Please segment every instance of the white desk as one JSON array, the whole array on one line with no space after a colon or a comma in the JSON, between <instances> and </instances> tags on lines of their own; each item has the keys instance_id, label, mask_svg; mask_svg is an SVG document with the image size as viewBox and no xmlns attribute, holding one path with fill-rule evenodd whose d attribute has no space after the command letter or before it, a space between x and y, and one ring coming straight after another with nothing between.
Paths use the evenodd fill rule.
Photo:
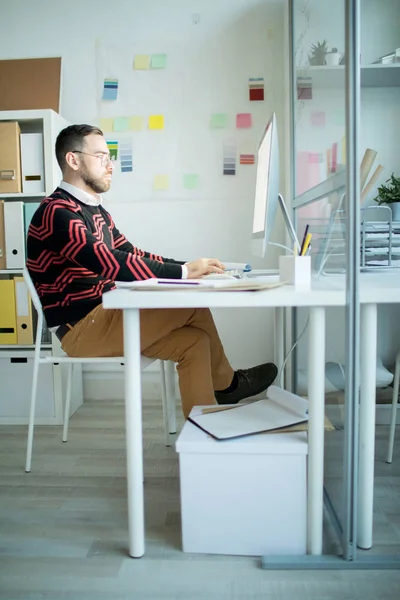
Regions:
<instances>
[{"instance_id":1,"label":"white desk","mask_svg":"<svg viewBox=\"0 0 400 600\"><path fill-rule=\"evenodd\" d=\"M325 307L345 305L345 280L343 276L333 276L314 281L310 291L298 291L292 286L285 286L265 291L249 292L200 291L136 292L119 289L106 293L103 298L103 306L107 309L122 309L124 313L125 396L126 415L129 552L132 557L141 557L145 552L144 535L143 470L139 312L140 308L173 308L204 307L215 308L266 307L282 309L286 307L310 307L308 360L309 370L309 444L308 467L308 553L317 555L322 553L324 424L325 348ZM361 276L360 300L362 304L361 327L362 334L360 436L359 546L366 547L372 546L372 525L375 413L376 347L377 334L376 327L377 304L400 302L400 274L384 273L380 275L367 273ZM278 327L282 324L282 310L278 310Z\"/></svg>"}]
</instances>

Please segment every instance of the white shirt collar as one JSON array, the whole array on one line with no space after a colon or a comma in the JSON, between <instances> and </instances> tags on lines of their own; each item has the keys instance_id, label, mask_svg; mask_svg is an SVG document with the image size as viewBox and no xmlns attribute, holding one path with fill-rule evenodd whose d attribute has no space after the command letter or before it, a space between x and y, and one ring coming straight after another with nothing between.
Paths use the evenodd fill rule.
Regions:
<instances>
[{"instance_id":1,"label":"white shirt collar","mask_svg":"<svg viewBox=\"0 0 400 600\"><path fill-rule=\"evenodd\" d=\"M66 182L62 180L58 187L66 191L72 195L77 199L86 205L95 206L102 204L102 197L98 194L90 194L81 189Z\"/></svg>"}]
</instances>

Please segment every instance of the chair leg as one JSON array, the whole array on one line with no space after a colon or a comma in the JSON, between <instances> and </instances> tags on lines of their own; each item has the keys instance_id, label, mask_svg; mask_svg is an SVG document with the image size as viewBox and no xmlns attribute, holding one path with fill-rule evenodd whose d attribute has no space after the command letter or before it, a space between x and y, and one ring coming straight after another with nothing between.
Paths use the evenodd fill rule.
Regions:
<instances>
[{"instance_id":1,"label":"chair leg","mask_svg":"<svg viewBox=\"0 0 400 600\"><path fill-rule=\"evenodd\" d=\"M387 463L392 463L394 442L397 410L399 389L400 373L400 352L396 355L395 371L393 388L392 403L391 422L390 429L388 446Z\"/></svg>"},{"instance_id":2,"label":"chair leg","mask_svg":"<svg viewBox=\"0 0 400 600\"><path fill-rule=\"evenodd\" d=\"M170 434L175 434L177 430L176 423L176 407L175 378L175 363L169 360L166 364L166 385L167 397L168 419L168 430Z\"/></svg>"},{"instance_id":3,"label":"chair leg","mask_svg":"<svg viewBox=\"0 0 400 600\"><path fill-rule=\"evenodd\" d=\"M33 367L33 375L31 395L30 414L29 418L28 433L27 448L25 470L27 473L31 471L31 466L33 443L34 425L35 417L35 413L37 390L38 377L39 363L39 356L35 357Z\"/></svg>"},{"instance_id":4,"label":"chair leg","mask_svg":"<svg viewBox=\"0 0 400 600\"><path fill-rule=\"evenodd\" d=\"M62 442L67 442L68 436L68 429L70 413L70 409L72 389L72 380L73 376L74 364L69 362L68 367L67 384L64 415L63 426Z\"/></svg>"},{"instance_id":5,"label":"chair leg","mask_svg":"<svg viewBox=\"0 0 400 600\"><path fill-rule=\"evenodd\" d=\"M163 415L164 427L165 443L167 447L171 447L171 442L169 430L168 413L168 401L166 383L165 368L165 364L163 360L159 360L160 366L161 388Z\"/></svg>"}]
</instances>

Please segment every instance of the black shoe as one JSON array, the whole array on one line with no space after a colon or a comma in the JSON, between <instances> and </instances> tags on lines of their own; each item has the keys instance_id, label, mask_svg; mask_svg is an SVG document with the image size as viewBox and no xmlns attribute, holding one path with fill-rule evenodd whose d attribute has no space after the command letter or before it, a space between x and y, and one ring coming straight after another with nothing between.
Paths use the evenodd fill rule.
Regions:
<instances>
[{"instance_id":1,"label":"black shoe","mask_svg":"<svg viewBox=\"0 0 400 600\"><path fill-rule=\"evenodd\" d=\"M278 369L274 363L266 363L247 369L240 369L236 371L238 379L238 386L234 391L227 393L215 391L214 394L218 404L236 404L241 400L258 394L267 389L274 381L278 373Z\"/></svg>"}]
</instances>

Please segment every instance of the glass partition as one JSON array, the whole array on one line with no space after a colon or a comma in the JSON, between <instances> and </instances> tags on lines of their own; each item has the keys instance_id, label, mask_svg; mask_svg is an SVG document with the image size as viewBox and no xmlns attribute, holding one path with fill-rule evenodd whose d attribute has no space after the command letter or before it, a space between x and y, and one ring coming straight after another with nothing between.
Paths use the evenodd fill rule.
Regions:
<instances>
[{"instance_id":1,"label":"glass partition","mask_svg":"<svg viewBox=\"0 0 400 600\"><path fill-rule=\"evenodd\" d=\"M324 553L341 552L340 526L345 527L346 470L345 466L346 430L346 403L350 402L357 412L359 399L358 387L345 392L345 385L351 379L354 385L360 357L349 352L349 347L358 352L358 338L352 343L346 335L350 325L359 331L358 277L365 272L382 273L400 264L400 219L395 210L397 203L380 205L380 188L392 174L399 177L398 142L400 138L400 5L398 0L356 0L291 0L290 7L292 46L292 148L293 166L292 179L294 215L298 238L302 239L306 230L312 234L311 253L314 277L343 282L346 288L346 307L326 310L325 412L335 431L325 433L325 472L326 506L331 507L337 527L325 529ZM393 377L389 370L395 362L400 336L399 306L389 306L382 305L378 312L377 399L389 408L390 392L384 393ZM300 338L295 366L299 393L307 394L307 310L299 309L296 314L294 338ZM360 69L354 53L346 57L346 40L357 39L360 56ZM383 343L381 333L391 329L392 333ZM378 403L376 412L378 424L383 421ZM354 80L358 91L355 98L350 85ZM354 437L358 435L357 422L352 424ZM400 499L397 494L392 506L393 512ZM378 520L373 532L380 533ZM351 164L346 164L348 155L353 157ZM346 140L346 130L354 133ZM356 264L357 274L352 273Z\"/></svg>"}]
</instances>

